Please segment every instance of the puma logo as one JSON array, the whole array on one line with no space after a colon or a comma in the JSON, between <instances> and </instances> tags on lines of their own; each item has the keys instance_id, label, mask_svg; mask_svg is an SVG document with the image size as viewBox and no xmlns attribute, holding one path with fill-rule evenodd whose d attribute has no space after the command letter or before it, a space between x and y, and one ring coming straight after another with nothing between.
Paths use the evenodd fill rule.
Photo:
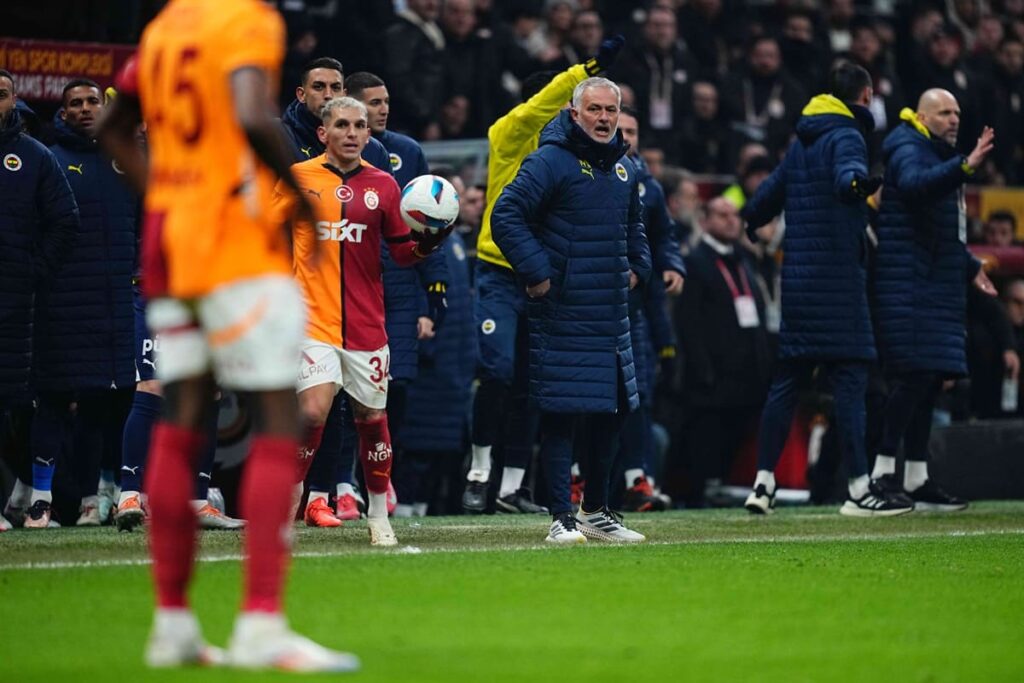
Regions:
<instances>
[{"instance_id":1,"label":"puma logo","mask_svg":"<svg viewBox=\"0 0 1024 683\"><path fill-rule=\"evenodd\" d=\"M150 365L155 368L155 363L152 361L148 359L143 358L142 361L145 365L146 364Z\"/></svg>"},{"instance_id":2,"label":"puma logo","mask_svg":"<svg viewBox=\"0 0 1024 683\"><path fill-rule=\"evenodd\" d=\"M306 147L304 148L300 148L301 150L307 158L311 158L311 149L310 147Z\"/></svg>"},{"instance_id":3,"label":"puma logo","mask_svg":"<svg viewBox=\"0 0 1024 683\"><path fill-rule=\"evenodd\" d=\"M580 160L579 162L581 166L581 174L588 175L591 179L595 179L591 165L586 160Z\"/></svg>"},{"instance_id":4,"label":"puma logo","mask_svg":"<svg viewBox=\"0 0 1024 683\"><path fill-rule=\"evenodd\" d=\"M121 468L121 471L129 473L133 475L138 475L138 470L140 466L131 467L123 465Z\"/></svg>"},{"instance_id":5,"label":"puma logo","mask_svg":"<svg viewBox=\"0 0 1024 683\"><path fill-rule=\"evenodd\" d=\"M306 188L306 192L312 195L315 195L318 199L319 201L321 198L321 192L323 191L317 191L310 189Z\"/></svg>"},{"instance_id":6,"label":"puma logo","mask_svg":"<svg viewBox=\"0 0 1024 683\"><path fill-rule=\"evenodd\" d=\"M77 172L80 175L84 175L83 170L84 162L76 166L68 164L68 170Z\"/></svg>"}]
</instances>

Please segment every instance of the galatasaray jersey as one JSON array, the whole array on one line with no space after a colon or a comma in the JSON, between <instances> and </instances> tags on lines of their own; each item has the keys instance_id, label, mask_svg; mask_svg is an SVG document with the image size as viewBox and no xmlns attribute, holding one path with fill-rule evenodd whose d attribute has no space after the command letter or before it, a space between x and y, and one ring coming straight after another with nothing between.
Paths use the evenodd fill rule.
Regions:
<instances>
[{"instance_id":1,"label":"galatasaray jersey","mask_svg":"<svg viewBox=\"0 0 1024 683\"><path fill-rule=\"evenodd\" d=\"M277 12L258 0L172 0L147 27L140 42L136 85L147 130L150 169L146 197L147 222L143 248L147 293L189 298L204 295L219 285L239 279L272 273L289 273L290 264L285 233L269 216L274 179L272 171L258 162L235 115L230 82L233 72L251 66L265 71L272 84L278 83L285 38L283 22Z\"/></svg>"},{"instance_id":2,"label":"galatasaray jersey","mask_svg":"<svg viewBox=\"0 0 1024 683\"><path fill-rule=\"evenodd\" d=\"M316 225L296 223L293 246L295 275L306 299L308 311L307 336L311 339L353 351L375 351L387 343L384 321L381 246L382 239L387 243L392 257L399 266L408 266L417 262L409 229L399 213L400 191L393 177L363 162L356 170L345 173L328 163L326 154L292 166L293 174L314 208ZM275 193L275 203L280 211L287 212L293 202L291 192L279 181Z\"/></svg>"}]
</instances>

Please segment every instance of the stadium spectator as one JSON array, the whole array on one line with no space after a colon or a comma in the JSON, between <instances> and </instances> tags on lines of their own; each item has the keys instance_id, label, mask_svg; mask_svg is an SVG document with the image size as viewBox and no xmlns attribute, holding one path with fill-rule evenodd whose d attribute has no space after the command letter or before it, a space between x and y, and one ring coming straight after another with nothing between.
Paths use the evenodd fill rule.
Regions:
<instances>
[{"instance_id":1,"label":"stadium spectator","mask_svg":"<svg viewBox=\"0 0 1024 683\"><path fill-rule=\"evenodd\" d=\"M994 151L993 156L999 170L1010 185L1024 182L1024 39L1010 37L1003 41L996 54L994 67L990 70L993 86L993 101L992 124L1000 133L1000 143Z\"/></svg>"},{"instance_id":2,"label":"stadium spectator","mask_svg":"<svg viewBox=\"0 0 1024 683\"><path fill-rule=\"evenodd\" d=\"M724 174L730 171L729 160L733 154L730 149L731 141L731 134L721 115L719 92L715 84L706 80L694 82L691 89L693 115L685 118L680 122L679 143L679 157L681 165L692 172L700 174Z\"/></svg>"},{"instance_id":3,"label":"stadium spectator","mask_svg":"<svg viewBox=\"0 0 1024 683\"><path fill-rule=\"evenodd\" d=\"M739 181L724 189L723 196L735 205L738 210L742 210L746 203L754 194L757 189L769 176L776 166L768 156L754 156L741 165L741 169L737 174Z\"/></svg>"},{"instance_id":4,"label":"stadium spectator","mask_svg":"<svg viewBox=\"0 0 1024 683\"><path fill-rule=\"evenodd\" d=\"M865 449L865 397L869 365L876 357L866 288L867 208L865 200L877 190L882 179L868 176L865 133L873 128L873 118L867 107L871 99L871 76L861 67L842 61L830 73L830 93L815 96L804 109L796 130L798 136L781 164L746 203L742 212L752 240L757 237L755 230L785 210L787 217L782 274L782 316L778 361L761 422L756 480L745 505L751 513L764 514L772 511L776 489L774 471L789 433L799 386L809 380L818 366L822 366L832 385L840 444L848 475L848 498L839 512L855 516L893 515L912 511L912 506L887 494L869 479Z\"/></svg>"},{"instance_id":5,"label":"stadium spectator","mask_svg":"<svg viewBox=\"0 0 1024 683\"><path fill-rule=\"evenodd\" d=\"M996 211L990 214L984 226L983 235L985 244L998 247L1009 247L1018 244L1016 237L1016 228L1017 224L1016 217L1011 211Z\"/></svg>"},{"instance_id":6,"label":"stadium spectator","mask_svg":"<svg viewBox=\"0 0 1024 683\"><path fill-rule=\"evenodd\" d=\"M677 238L683 243L689 243L693 241L699 232L698 227L698 217L700 206L699 188L693 177L686 171L672 167L667 167L662 175L662 184L665 189L666 203L670 214L676 226Z\"/></svg>"},{"instance_id":7,"label":"stadium spectator","mask_svg":"<svg viewBox=\"0 0 1024 683\"><path fill-rule=\"evenodd\" d=\"M213 409L214 372L225 389L250 393L254 427L240 492L241 512L246 521L243 608L236 620L227 659L238 668L349 672L360 667L356 657L327 649L291 631L281 608L290 540L281 530L288 525L300 428L294 385L304 324L304 303L292 277L287 237L269 212L252 212L269 202L275 174L295 193L300 217L312 216L312 209L290 173L286 142L273 115L276 83L284 52L284 28L279 16L264 4L250 0L225 0L214 4L186 0L168 4L147 27L138 56L119 77L119 91L100 136L134 188L145 193L146 225L142 252L150 327L162 339L158 369L165 393L165 415L154 429L147 479L150 513L149 538L157 605L144 659L150 667L170 668L225 660L223 653L207 645L186 597L196 550L195 515L190 505L194 471ZM168 55L194 54L193 69L175 72L176 78L144 78ZM143 117L151 143L148 162L134 137ZM187 82L197 97L182 102L179 85Z\"/></svg>"},{"instance_id":8,"label":"stadium spectator","mask_svg":"<svg viewBox=\"0 0 1024 683\"><path fill-rule=\"evenodd\" d=\"M806 91L803 85L795 81L783 68L780 48L777 40L769 35L752 39L745 62L725 78L721 91L723 95L722 108L734 131L747 140L764 144L770 155L775 156L784 148L789 139L795 123L807 101Z\"/></svg>"},{"instance_id":9,"label":"stadium spectator","mask_svg":"<svg viewBox=\"0 0 1024 683\"><path fill-rule=\"evenodd\" d=\"M853 0L828 0L825 12L825 22L828 33L828 43L832 53L837 54L845 52L852 49L852 43L854 39L854 25L856 17L856 11Z\"/></svg>"},{"instance_id":10,"label":"stadium spectator","mask_svg":"<svg viewBox=\"0 0 1024 683\"><path fill-rule=\"evenodd\" d=\"M502 442L504 465L495 505L507 512L539 513L543 510L526 495L519 493L533 450L535 428L528 402L526 296L517 281L511 265L493 238L491 218L496 201L506 186L515 176L524 159L537 148L539 136L545 126L570 101L574 88L590 75L605 71L615 60L624 42L620 36L603 42L597 56L560 73L538 72L524 82L523 95L526 100L494 123L488 131L489 150L486 201L477 247L474 311L479 331L479 386L474 397L471 458L462 505L470 513L481 513L486 509L488 484L491 476L492 449L496 442ZM503 430L508 438L501 440Z\"/></svg>"},{"instance_id":11,"label":"stadium spectator","mask_svg":"<svg viewBox=\"0 0 1024 683\"><path fill-rule=\"evenodd\" d=\"M1017 278L1010 281L1004 288L1003 301L1007 311L1007 315L1013 329L1015 345L1014 350L1019 360L1024 357L1024 279ZM1017 391L1015 395L1015 402L1012 398L1002 397L1001 406L1005 412L1011 412L1018 417L1024 415L1024 406L1020 399L1024 383L1024 379L1018 368L1017 375ZM1016 401L1016 409L1011 408ZM1004 386L1004 392L1008 390Z\"/></svg>"},{"instance_id":12,"label":"stadium spectator","mask_svg":"<svg viewBox=\"0 0 1024 683\"><path fill-rule=\"evenodd\" d=\"M785 68L807 91L819 92L826 84L826 79L830 57L828 47L816 36L815 13L811 11L797 8L789 11L783 22L779 44Z\"/></svg>"},{"instance_id":13,"label":"stadium spectator","mask_svg":"<svg viewBox=\"0 0 1024 683\"><path fill-rule=\"evenodd\" d=\"M71 466L81 501L77 526L100 526L98 491L101 462L108 473L104 492L112 507L114 482L113 472L120 463L120 431L130 405L134 383L134 312L132 304L132 281L136 260L136 242L139 198L123 180L119 169L99 150L94 135L104 108L103 96L97 83L86 79L73 79L64 86L61 108L55 122L57 142L51 149L66 175L79 208L80 230L59 274L37 293L34 338L34 385L40 396L32 431L32 452L36 463L59 456L67 438L72 440Z\"/></svg>"},{"instance_id":14,"label":"stadium spectator","mask_svg":"<svg viewBox=\"0 0 1024 683\"><path fill-rule=\"evenodd\" d=\"M853 61L867 70L871 75L874 86L872 100L869 106L875 121L875 129L872 136L870 149L873 153L870 158L880 158L875 152L880 152L881 143L886 133L898 124L900 111L904 105L904 97L902 84L884 48L875 22L871 20L860 20L851 27L851 39L848 57Z\"/></svg>"},{"instance_id":15,"label":"stadium spectator","mask_svg":"<svg viewBox=\"0 0 1024 683\"><path fill-rule=\"evenodd\" d=\"M440 484L454 467L456 474L450 485L458 486L469 439L472 384L477 362L477 327L474 323L469 259L465 243L457 228L441 246L447 260L449 281L446 293L449 312L433 338L420 343L418 373L408 386L407 400L410 407L401 428L400 438L407 446L401 459L396 462L395 485L400 501L394 516L423 516L435 498ZM437 171L450 180L464 203L468 190L457 175Z\"/></svg>"},{"instance_id":16,"label":"stadium spectator","mask_svg":"<svg viewBox=\"0 0 1024 683\"><path fill-rule=\"evenodd\" d=\"M745 11L745 3L731 0L693 0L682 5L677 12L679 33L691 52L699 68L706 77L722 77L734 58L735 47L742 42L741 36L744 29Z\"/></svg>"},{"instance_id":17,"label":"stadium spectator","mask_svg":"<svg viewBox=\"0 0 1024 683\"><path fill-rule=\"evenodd\" d=\"M651 259L643 228L638 178L633 163L623 156L628 149L617 129L620 102L617 85L599 76L582 81L574 90L571 110L563 110L543 131L538 151L527 157L514 180L503 190L492 215L493 236L531 298L527 306L530 334L530 397L541 413L541 454L550 488L550 506L554 518L546 540L555 543L584 543L586 536L609 541L640 542L645 537L628 529L608 507L609 479L623 411L636 410L638 401L627 317L629 290L650 277ZM570 499L570 478L575 428L585 416L591 416L593 446L584 465L586 486L577 517L573 515Z\"/></svg>"},{"instance_id":18,"label":"stadium spectator","mask_svg":"<svg viewBox=\"0 0 1024 683\"><path fill-rule=\"evenodd\" d=\"M388 28L384 36L384 74L391 87L395 112L391 125L393 129L417 137L428 137L427 129L436 123L445 90L443 53L446 39L437 23L440 4L439 0L407 0L406 9L399 12L397 22Z\"/></svg>"},{"instance_id":19,"label":"stadium spectator","mask_svg":"<svg viewBox=\"0 0 1024 683\"><path fill-rule=\"evenodd\" d=\"M4 158L0 187L0 269L5 274L0 283L0 411L31 406L31 374L36 365L33 358L33 324L37 291L54 281L76 240L79 229L79 213L73 194L59 162L52 152L23 132L21 114L16 106L17 96L12 73L0 69L0 154ZM52 502L51 485L54 453L45 454L43 462L33 463L33 482L19 480L5 507L4 516L14 525L44 528L48 527Z\"/></svg>"},{"instance_id":20,"label":"stadium spectator","mask_svg":"<svg viewBox=\"0 0 1024 683\"><path fill-rule=\"evenodd\" d=\"M906 108L901 115L902 124L894 129L884 142L886 173L877 228L878 246L873 275L874 315L880 359L891 390L884 414L884 425L871 479L886 493L913 502L915 509L960 510L968 503L944 492L928 474L929 448L934 403L944 381L967 374L964 321L967 282L992 297L997 293L978 261L966 249L961 185L979 168L993 147L994 133L987 127L967 158L956 153L960 108L951 92L934 89L923 93L914 112ZM896 480L896 457L902 443L905 461L903 482ZM926 251L919 247L923 240L929 245Z\"/></svg>"},{"instance_id":21,"label":"stadium spectator","mask_svg":"<svg viewBox=\"0 0 1024 683\"><path fill-rule=\"evenodd\" d=\"M1016 341L1008 310L999 301L975 288L969 288L967 299L967 363L970 375L969 398L969 415L983 419L1003 417L1005 414L1001 406L1003 383L1006 378L1020 378L1020 358L1016 350Z\"/></svg>"},{"instance_id":22,"label":"stadium spectator","mask_svg":"<svg viewBox=\"0 0 1024 683\"><path fill-rule=\"evenodd\" d=\"M604 28L600 13L591 10L577 12L573 17L567 41L561 46L561 58L548 64L549 68L563 70L574 64L579 63L596 56L604 36Z\"/></svg>"},{"instance_id":23,"label":"stadium spectator","mask_svg":"<svg viewBox=\"0 0 1024 683\"><path fill-rule=\"evenodd\" d=\"M679 147L674 122L679 121L689 112L690 104L689 86L697 74L696 64L683 43L678 38L676 17L673 10L655 5L648 13L643 28L643 41L626 49L609 75L612 79L627 83L636 94L636 108L639 113L641 125L645 131L646 146L663 150L669 163L679 163Z\"/></svg>"},{"instance_id":24,"label":"stadium spectator","mask_svg":"<svg viewBox=\"0 0 1024 683\"><path fill-rule=\"evenodd\" d=\"M719 197L708 202L703 218L701 240L686 257L688 282L675 306L676 335L682 342L684 419L682 452L691 478L687 506L703 506L707 500L705 492L725 479L739 445L754 431L770 378L771 360L766 328L764 300L748 255L739 245L743 231L737 208L729 200Z\"/></svg>"}]
</instances>

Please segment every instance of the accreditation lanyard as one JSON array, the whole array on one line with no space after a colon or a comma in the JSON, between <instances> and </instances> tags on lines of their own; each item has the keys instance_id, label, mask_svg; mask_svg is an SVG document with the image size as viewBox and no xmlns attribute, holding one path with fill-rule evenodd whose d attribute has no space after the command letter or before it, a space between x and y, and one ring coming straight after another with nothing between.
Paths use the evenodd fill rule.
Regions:
<instances>
[{"instance_id":1,"label":"accreditation lanyard","mask_svg":"<svg viewBox=\"0 0 1024 683\"><path fill-rule=\"evenodd\" d=\"M732 275L723 260L719 258L716 262L717 267L724 279L731 293L739 326L744 329L758 327L760 323L755 300L745 270L741 264L737 265L743 290L738 289Z\"/></svg>"}]
</instances>

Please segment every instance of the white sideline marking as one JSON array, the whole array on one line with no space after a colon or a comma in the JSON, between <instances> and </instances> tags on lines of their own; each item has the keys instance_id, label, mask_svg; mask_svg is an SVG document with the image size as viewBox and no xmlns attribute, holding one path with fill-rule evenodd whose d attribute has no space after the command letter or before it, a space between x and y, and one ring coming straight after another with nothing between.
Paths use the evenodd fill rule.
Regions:
<instances>
[{"instance_id":1,"label":"white sideline marking","mask_svg":"<svg viewBox=\"0 0 1024 683\"><path fill-rule=\"evenodd\" d=\"M716 545L721 544L776 544L822 542L910 540L915 539L994 536L1005 535L1024 535L1024 528L1012 529L938 531L934 532L912 532L885 534L763 536L742 538L717 537L671 541L652 541L634 546L606 543L587 543L586 548L616 548L654 546ZM533 546L498 546L475 548L442 547L434 548L423 548L405 545L393 550L372 549L368 546L334 551L297 551L292 554L292 558L325 558L351 556L380 555L395 557L413 555L449 553L478 553L520 551L571 552L571 549L557 548L539 545ZM122 558L105 560L33 562L5 565L0 565L0 571L79 569L137 566L146 566L152 563L149 558ZM236 562L242 559L241 553L214 554L197 557L197 562L206 563Z\"/></svg>"}]
</instances>

